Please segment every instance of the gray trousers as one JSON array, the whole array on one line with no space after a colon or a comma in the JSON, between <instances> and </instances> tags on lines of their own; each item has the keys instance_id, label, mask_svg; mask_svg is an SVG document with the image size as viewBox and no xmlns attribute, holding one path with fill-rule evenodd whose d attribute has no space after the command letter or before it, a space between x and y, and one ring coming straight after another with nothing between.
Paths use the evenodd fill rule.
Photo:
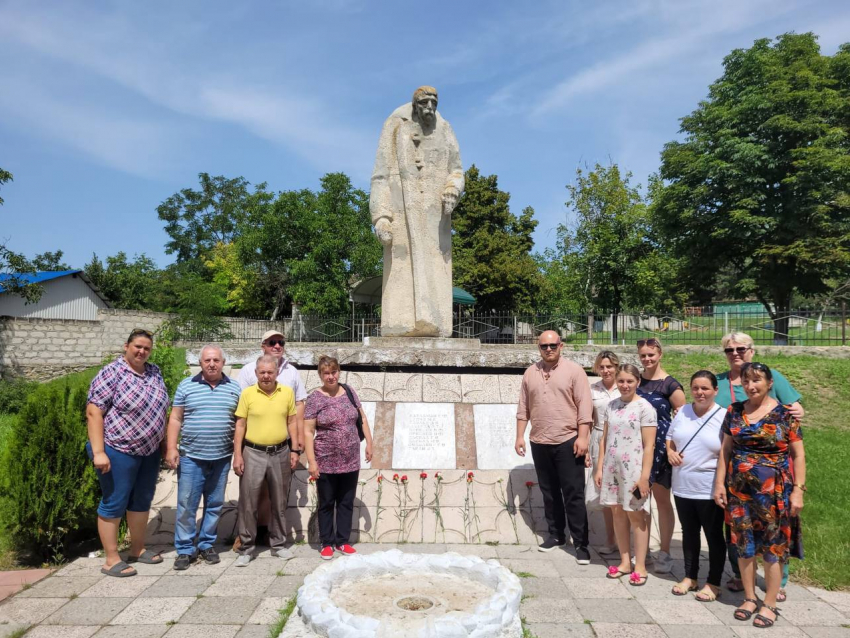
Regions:
<instances>
[{"instance_id":1,"label":"gray trousers","mask_svg":"<svg viewBox=\"0 0 850 638\"><path fill-rule=\"evenodd\" d=\"M245 446L242 452L244 463L244 471L240 481L238 509L238 531L241 542L239 553L249 555L254 551L256 542L258 506L262 486L265 481L268 486L271 509L271 515L269 523L269 542L272 549L283 548L285 543L285 525L284 520L288 497L291 474L289 447L285 447L271 454Z\"/></svg>"}]
</instances>

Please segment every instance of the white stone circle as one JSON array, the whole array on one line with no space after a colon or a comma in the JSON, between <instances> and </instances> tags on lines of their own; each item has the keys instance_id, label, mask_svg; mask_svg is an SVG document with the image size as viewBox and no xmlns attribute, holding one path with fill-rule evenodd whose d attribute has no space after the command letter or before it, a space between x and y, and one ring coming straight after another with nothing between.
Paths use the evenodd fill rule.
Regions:
<instances>
[{"instance_id":1,"label":"white stone circle","mask_svg":"<svg viewBox=\"0 0 850 638\"><path fill-rule=\"evenodd\" d=\"M519 579L509 570L494 560L485 561L475 556L463 556L455 553L435 554L410 554L394 549L389 551L341 558L319 567L304 579L304 583L298 590L297 601L300 617L306 627L316 635L331 638L381 638L391 636L400 638L397 626L385 626L380 619L353 614L336 606L331 599L333 589L347 582L382 576L386 574L405 574L414 579L417 573L454 575L480 583L493 590L492 597L479 603L471 613L450 611L415 629L416 638L519 638L522 634L519 612L522 590Z\"/></svg>"}]
</instances>

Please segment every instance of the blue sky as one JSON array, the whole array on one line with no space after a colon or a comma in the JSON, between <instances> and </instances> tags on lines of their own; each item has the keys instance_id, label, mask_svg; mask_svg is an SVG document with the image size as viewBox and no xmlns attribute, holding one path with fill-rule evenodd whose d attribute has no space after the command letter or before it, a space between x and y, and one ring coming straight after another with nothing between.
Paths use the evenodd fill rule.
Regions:
<instances>
[{"instance_id":1,"label":"blue sky","mask_svg":"<svg viewBox=\"0 0 850 638\"><path fill-rule=\"evenodd\" d=\"M464 167L474 163L486 174L498 174L500 187L510 192L514 212L533 205L539 224L535 237L537 250L554 244L556 225L566 220L566 188L577 166L612 160L634 173L634 183L643 183L657 167L661 145L677 136L679 118L693 110L722 71L722 59L730 50L789 31L818 33L825 54L850 40L850 2L759 0L516 1L403 3L360 0L121 2L0 0L0 165L16 177L0 191L0 238L12 249L28 255L61 248L71 266L81 267L93 254L146 253L163 266L172 260L164 251L166 236L154 209L178 189L196 186L199 171L268 183L274 191L318 186L320 175L341 170L367 190L382 121L422 83L439 89L441 114L451 122L459 140Z\"/></svg>"}]
</instances>

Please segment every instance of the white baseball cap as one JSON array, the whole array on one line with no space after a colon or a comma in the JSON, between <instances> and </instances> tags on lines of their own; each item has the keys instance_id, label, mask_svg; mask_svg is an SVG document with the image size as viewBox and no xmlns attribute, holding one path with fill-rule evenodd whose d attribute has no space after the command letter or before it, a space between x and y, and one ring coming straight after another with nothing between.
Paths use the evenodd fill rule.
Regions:
<instances>
[{"instance_id":1,"label":"white baseball cap","mask_svg":"<svg viewBox=\"0 0 850 638\"><path fill-rule=\"evenodd\" d=\"M265 332L261 339L261 343L265 343L269 339L275 336L279 336L285 340L284 335L279 331L274 330L270 330Z\"/></svg>"}]
</instances>

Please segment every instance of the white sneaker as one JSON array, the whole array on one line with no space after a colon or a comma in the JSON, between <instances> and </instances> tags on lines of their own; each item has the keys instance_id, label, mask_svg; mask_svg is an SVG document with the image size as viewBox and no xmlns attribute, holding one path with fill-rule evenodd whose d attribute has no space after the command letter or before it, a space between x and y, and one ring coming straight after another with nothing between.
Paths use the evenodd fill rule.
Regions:
<instances>
[{"instance_id":1,"label":"white sneaker","mask_svg":"<svg viewBox=\"0 0 850 638\"><path fill-rule=\"evenodd\" d=\"M618 548L616 544L610 545L604 545L597 548L597 552L604 555L613 554L619 552Z\"/></svg>"},{"instance_id":2,"label":"white sneaker","mask_svg":"<svg viewBox=\"0 0 850 638\"><path fill-rule=\"evenodd\" d=\"M248 566L251 561L251 556L247 554L242 554L238 556L235 562L235 566L239 567L243 567Z\"/></svg>"},{"instance_id":3,"label":"white sneaker","mask_svg":"<svg viewBox=\"0 0 850 638\"><path fill-rule=\"evenodd\" d=\"M669 573L672 571L673 565L672 557L668 553L660 550L655 556L654 565L654 571L657 573Z\"/></svg>"},{"instance_id":4,"label":"white sneaker","mask_svg":"<svg viewBox=\"0 0 850 638\"><path fill-rule=\"evenodd\" d=\"M290 549L284 548L280 548L272 551L273 555L283 560L288 560L294 558L294 553Z\"/></svg>"}]
</instances>

